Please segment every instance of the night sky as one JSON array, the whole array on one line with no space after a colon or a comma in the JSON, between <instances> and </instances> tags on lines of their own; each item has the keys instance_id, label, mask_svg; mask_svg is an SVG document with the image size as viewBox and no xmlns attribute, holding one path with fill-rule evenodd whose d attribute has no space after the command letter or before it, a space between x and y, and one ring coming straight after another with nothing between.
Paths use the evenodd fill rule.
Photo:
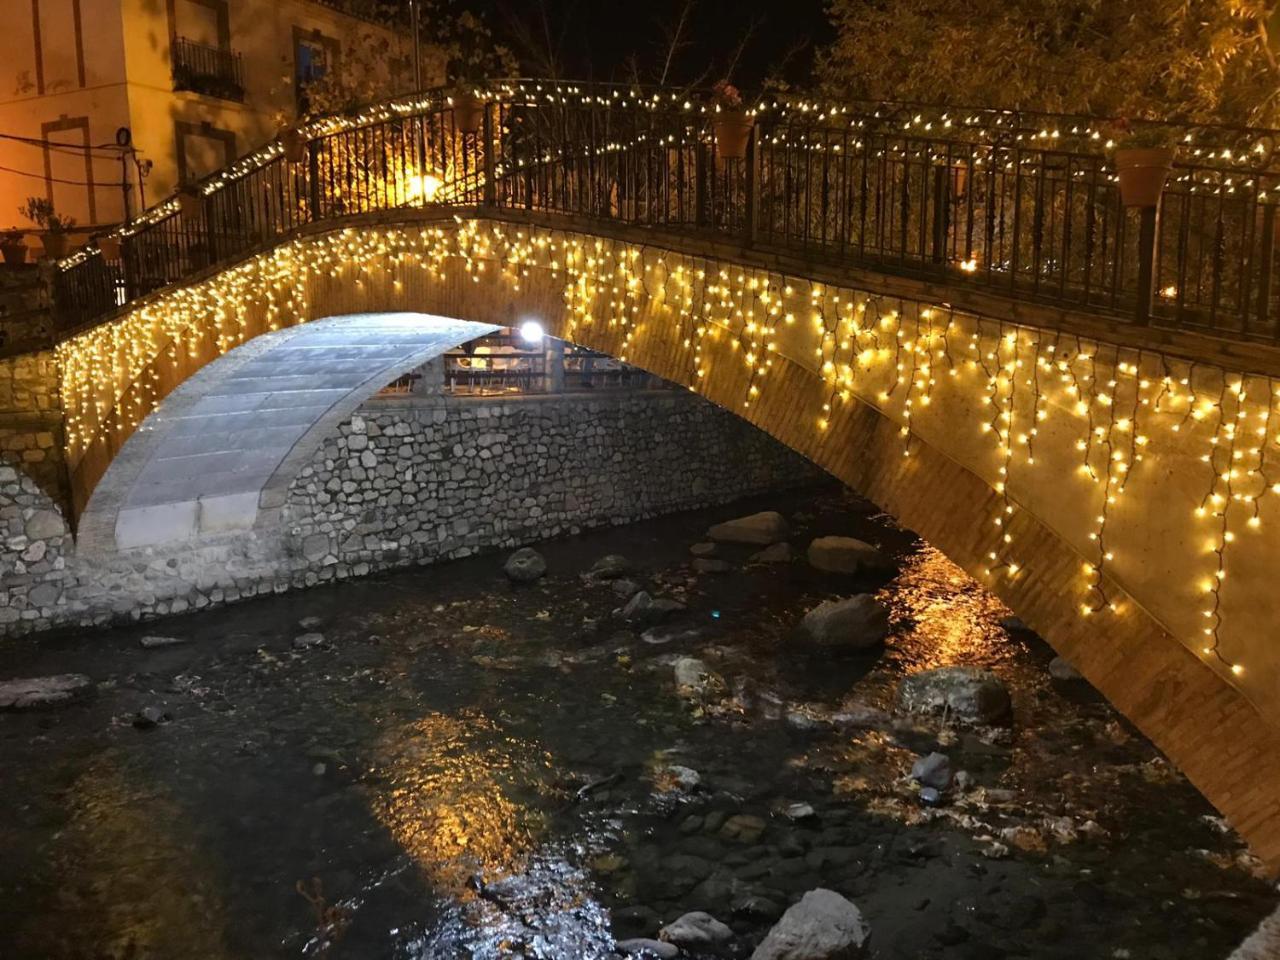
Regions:
<instances>
[{"instance_id":1,"label":"night sky","mask_svg":"<svg viewBox=\"0 0 1280 960\"><path fill-rule=\"evenodd\" d=\"M668 83L709 85L724 77L744 36L748 35L730 79L742 88L755 89L771 74L799 84L808 77L815 48L830 40L823 0L646 0L624 3L613 0L456 0L454 8L481 11L496 33L519 55L526 73L546 74L550 67L547 51L552 51L561 76L582 79L632 81L634 63L642 81L658 80L669 44L668 37L687 6L689 11L683 42L667 74Z\"/></svg>"}]
</instances>

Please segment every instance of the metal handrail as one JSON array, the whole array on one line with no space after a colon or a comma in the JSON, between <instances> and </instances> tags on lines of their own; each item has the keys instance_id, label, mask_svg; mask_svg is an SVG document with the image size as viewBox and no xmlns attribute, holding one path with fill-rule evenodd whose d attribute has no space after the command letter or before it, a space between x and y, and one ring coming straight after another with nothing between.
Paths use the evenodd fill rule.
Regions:
<instances>
[{"instance_id":1,"label":"metal handrail","mask_svg":"<svg viewBox=\"0 0 1280 960\"><path fill-rule=\"evenodd\" d=\"M136 298L286 238L304 227L377 211L437 204L527 211L722 236L823 261L973 285L1014 298L1073 306L1137 322L1205 330L1231 337L1279 340L1280 293L1273 288L1280 170L1271 169L1269 152L1218 146L1189 131L1166 192L1159 231L1122 207L1110 156L1099 129L1036 129L1008 110L969 114L891 111L883 104L824 105L798 99L748 101L754 125L746 158L722 156L715 108L686 90L519 79L488 84L481 129L458 131L451 91L438 90L377 104L355 115L309 122L293 137L270 144L202 182L193 193L161 203L115 233L121 256L107 263L98 250L85 250L60 262L56 295L63 329L97 321ZM419 178L429 172L444 185L428 197ZM1259 143L1273 132L1250 131Z\"/></svg>"}]
</instances>

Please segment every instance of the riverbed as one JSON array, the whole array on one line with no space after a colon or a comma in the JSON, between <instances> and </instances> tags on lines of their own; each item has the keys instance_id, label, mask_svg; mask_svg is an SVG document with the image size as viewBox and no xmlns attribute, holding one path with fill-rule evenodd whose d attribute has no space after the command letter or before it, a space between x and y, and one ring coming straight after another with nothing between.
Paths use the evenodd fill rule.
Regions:
<instances>
[{"instance_id":1,"label":"riverbed","mask_svg":"<svg viewBox=\"0 0 1280 960\"><path fill-rule=\"evenodd\" d=\"M1280 899L1242 843L1185 779L1084 681L1051 677L1052 650L943 555L844 490L823 488L589 532L538 546L548 573L529 585L508 582L500 552L111 630L68 631L6 644L0 677L82 672L95 682L92 697L51 709L0 714L0 958L600 958L614 956L615 938L650 937L686 911L705 910L733 929L725 954L745 957L791 902L821 886L855 902L872 929L869 956L886 960L929 958L1224 958ZM990 669L1013 700L1012 722L986 727L902 712L895 693L905 675L955 663ZM797 636L799 619L819 601L871 592L891 611L891 634L882 648L851 654L818 653ZM719 545L727 571L697 571L690 550L712 523L768 508L792 523L793 560L750 564L758 547ZM879 546L893 565L860 575L821 573L805 562L804 548L815 535L852 535ZM624 556L637 587L683 606L658 625L620 619L625 590L586 574L603 555ZM909 774L915 759L943 752L960 781L926 803ZM695 657L707 670L695 689L676 685L675 661ZM147 635L182 641L146 650Z\"/></svg>"}]
</instances>

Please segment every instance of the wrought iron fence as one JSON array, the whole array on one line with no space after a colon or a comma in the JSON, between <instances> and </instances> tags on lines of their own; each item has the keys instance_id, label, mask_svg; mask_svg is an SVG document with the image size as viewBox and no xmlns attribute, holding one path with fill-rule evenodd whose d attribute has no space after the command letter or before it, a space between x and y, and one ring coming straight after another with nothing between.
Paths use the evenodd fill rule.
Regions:
<instances>
[{"instance_id":1,"label":"wrought iron fence","mask_svg":"<svg viewBox=\"0 0 1280 960\"><path fill-rule=\"evenodd\" d=\"M441 91L372 108L364 116L312 124L303 140L269 146L204 183L197 195L164 203L123 229L116 261L89 250L63 261L56 288L61 323L85 324L148 292L277 242L307 224L412 206L489 207L723 236L765 249L797 252L807 259L974 285L1024 300L1079 306L1127 320L1275 340L1279 304L1274 288L1277 170L1272 166L1273 131L1189 131L1164 198L1158 230L1122 205L1110 157L1096 127L1077 117L1065 131L1050 127L1042 117L991 111L928 114L899 106L758 103L746 157L725 158L717 143L714 115L685 93L624 86L507 81L495 86L475 129L461 129L451 100Z\"/></svg>"},{"instance_id":2,"label":"wrought iron fence","mask_svg":"<svg viewBox=\"0 0 1280 960\"><path fill-rule=\"evenodd\" d=\"M172 70L175 90L186 90L237 102L243 102L245 94L241 56L234 51L197 42L184 37L176 37L171 45Z\"/></svg>"}]
</instances>

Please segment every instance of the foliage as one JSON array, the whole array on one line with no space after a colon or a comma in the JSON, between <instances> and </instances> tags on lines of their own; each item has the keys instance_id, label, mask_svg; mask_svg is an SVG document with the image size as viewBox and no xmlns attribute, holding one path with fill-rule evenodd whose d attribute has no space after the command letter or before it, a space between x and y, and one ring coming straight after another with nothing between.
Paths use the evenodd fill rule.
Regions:
<instances>
[{"instance_id":1,"label":"foliage","mask_svg":"<svg viewBox=\"0 0 1280 960\"><path fill-rule=\"evenodd\" d=\"M54 234L60 234L65 232L75 225L75 219L57 214L52 201L46 198L32 196L27 199L26 203L18 208L18 213L32 222L38 227Z\"/></svg>"},{"instance_id":2,"label":"foliage","mask_svg":"<svg viewBox=\"0 0 1280 960\"><path fill-rule=\"evenodd\" d=\"M827 0L837 39L819 55L819 73L829 93L848 96L1141 118L1270 125L1280 121L1280 74L1265 28L1277 0L965 0Z\"/></svg>"},{"instance_id":3,"label":"foliage","mask_svg":"<svg viewBox=\"0 0 1280 960\"><path fill-rule=\"evenodd\" d=\"M733 110L742 108L743 102L741 94L737 87L731 84L726 80L721 80L713 86L711 94L713 104L722 109Z\"/></svg>"}]
</instances>

